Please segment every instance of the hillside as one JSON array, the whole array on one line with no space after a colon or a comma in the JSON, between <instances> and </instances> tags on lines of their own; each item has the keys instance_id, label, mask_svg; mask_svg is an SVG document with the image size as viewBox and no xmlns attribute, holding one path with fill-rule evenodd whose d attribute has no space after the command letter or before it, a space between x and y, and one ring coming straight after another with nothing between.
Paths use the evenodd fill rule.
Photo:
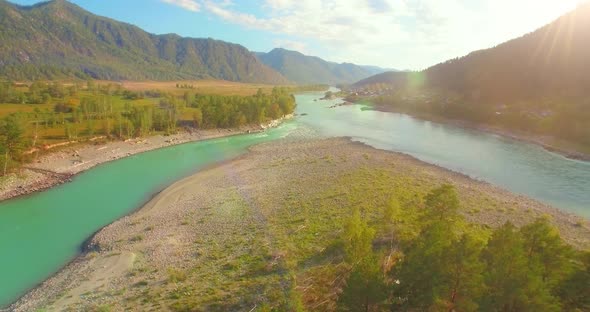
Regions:
<instances>
[{"instance_id":1,"label":"hillside","mask_svg":"<svg viewBox=\"0 0 590 312\"><path fill-rule=\"evenodd\" d=\"M354 88L386 89L376 101L382 104L389 104L404 111L432 114L515 130L540 135L547 135L569 141L586 147L590 146L590 128L586 125L590 117L590 70L590 40L590 2L531 33L489 49L483 50L430 67L424 71L404 74L387 73L367 78L354 84Z\"/></svg>"},{"instance_id":2,"label":"hillside","mask_svg":"<svg viewBox=\"0 0 590 312\"><path fill-rule=\"evenodd\" d=\"M424 86L443 88L460 92L476 92L478 98L495 99L529 98L535 95L556 93L567 96L585 95L590 83L590 72L582 69L590 68L590 41L586 40L590 37L590 3L586 3L574 11L535 31L492 48L473 52L466 56L453 59L433 66L422 72L425 78ZM393 72L388 72L363 79L355 83L356 88L372 84L397 82L406 75Z\"/></svg>"},{"instance_id":3,"label":"hillside","mask_svg":"<svg viewBox=\"0 0 590 312\"><path fill-rule=\"evenodd\" d=\"M354 88L361 88L369 86L379 85L396 86L404 86L406 81L407 72L387 71L361 80L356 82L351 86Z\"/></svg>"},{"instance_id":4,"label":"hillside","mask_svg":"<svg viewBox=\"0 0 590 312\"><path fill-rule=\"evenodd\" d=\"M260 62L252 53L242 46L211 39L184 38L174 34L160 35L150 34L135 26L95 15L65 0L56 0L26 7L12 4L4 0L0 0L0 67L0 78L20 80L49 79L68 77L89 78L115 80L164 80L214 78L232 81L279 84L289 82L283 76Z\"/></svg>"},{"instance_id":5,"label":"hillside","mask_svg":"<svg viewBox=\"0 0 590 312\"><path fill-rule=\"evenodd\" d=\"M543 96L559 95L569 97L586 96L590 90L590 72L586 69L590 69L590 40L590 2L567 14L550 24L520 38L509 41L491 49L474 52L464 57L448 61L427 69L427 84L433 87L440 87L462 92L478 92L480 97L487 100L522 99L539 98Z\"/></svg>"},{"instance_id":6,"label":"hillside","mask_svg":"<svg viewBox=\"0 0 590 312\"><path fill-rule=\"evenodd\" d=\"M308 56L301 53L280 48L278 48L266 53L257 53L258 58L265 64L271 67L282 74L288 79L299 84L329 84L333 85L340 84L349 84L359 80L385 71L386 70L375 66L361 66L349 63L336 63L326 61L318 57Z\"/></svg>"}]
</instances>

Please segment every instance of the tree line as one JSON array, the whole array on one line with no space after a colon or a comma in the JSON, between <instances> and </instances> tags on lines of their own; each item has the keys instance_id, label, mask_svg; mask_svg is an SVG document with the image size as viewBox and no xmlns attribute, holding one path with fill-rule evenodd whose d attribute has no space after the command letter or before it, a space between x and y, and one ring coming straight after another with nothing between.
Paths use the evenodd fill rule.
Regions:
<instances>
[{"instance_id":1,"label":"tree line","mask_svg":"<svg viewBox=\"0 0 590 312\"><path fill-rule=\"evenodd\" d=\"M239 127L248 124L260 124L270 119L277 119L285 115L293 113L295 108L295 99L286 88L273 88L271 95L266 95L259 89L256 95L247 97L235 96L197 95L189 93L185 95L185 100L189 107L193 108L193 119L195 127L214 128L218 128Z\"/></svg>"},{"instance_id":2,"label":"tree line","mask_svg":"<svg viewBox=\"0 0 590 312\"><path fill-rule=\"evenodd\" d=\"M460 119L470 121L478 124L493 125L538 135L550 135L568 141L590 146L590 127L587 126L587 122L590 118L590 103L586 99L562 97L528 100L487 102L483 99L479 100L470 99L463 94L447 90L420 89L416 90L408 89L399 89L370 99L377 104L391 106L397 109L411 113L430 114L453 119Z\"/></svg>"},{"instance_id":3,"label":"tree line","mask_svg":"<svg viewBox=\"0 0 590 312\"><path fill-rule=\"evenodd\" d=\"M380 228L372 227L357 208L347 223L343 239L346 259L351 269L338 300L339 310L346 311L583 311L590 309L590 253L577 251L562 241L558 232L545 217L518 229L509 222L494 230L489 230L468 224L458 212L459 202L455 189L450 185L444 185L431 191L426 197L424 211L403 208L395 198L382 212ZM390 241L385 249L375 250L377 231L382 231Z\"/></svg>"},{"instance_id":4,"label":"tree line","mask_svg":"<svg viewBox=\"0 0 590 312\"><path fill-rule=\"evenodd\" d=\"M276 87L268 94L260 90L253 96L202 95L188 90L183 94L168 93L156 90L139 92L129 91L116 84L96 85L92 80L84 84L75 84L68 86L58 83L48 83L36 82L28 86L17 86L8 83L0 84L0 102L16 104L36 104L32 112L24 110L4 116L0 121L0 149L4 175L13 166L17 166L28 159L22 152L48 142L80 140L97 136L103 136L109 139L125 139L146 136L156 133L170 134L178 132L179 127L189 127L201 129L239 127L247 125L259 124L293 113L295 106L295 100L288 88Z\"/></svg>"}]
</instances>

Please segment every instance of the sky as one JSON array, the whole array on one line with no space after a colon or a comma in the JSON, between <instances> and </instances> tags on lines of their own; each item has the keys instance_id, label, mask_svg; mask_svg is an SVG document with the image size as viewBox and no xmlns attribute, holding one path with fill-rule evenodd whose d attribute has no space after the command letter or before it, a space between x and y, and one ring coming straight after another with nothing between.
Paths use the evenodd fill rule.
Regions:
<instances>
[{"instance_id":1,"label":"sky","mask_svg":"<svg viewBox=\"0 0 590 312\"><path fill-rule=\"evenodd\" d=\"M420 70L452 58L462 56L476 50L488 48L533 31L574 9L581 0L349 0L189 0L69 0L94 13L133 24L153 33L176 33L183 36L203 38L213 38L240 44L253 51L267 52L277 47L293 50L333 61L378 66L403 70ZM21 5L35 4L39 0L10 0Z\"/></svg>"}]
</instances>

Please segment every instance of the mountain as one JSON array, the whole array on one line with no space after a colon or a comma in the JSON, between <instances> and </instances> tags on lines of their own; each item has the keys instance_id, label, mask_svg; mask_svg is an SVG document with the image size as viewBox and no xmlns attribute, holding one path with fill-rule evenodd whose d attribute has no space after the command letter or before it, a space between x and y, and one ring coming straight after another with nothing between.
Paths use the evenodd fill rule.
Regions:
<instances>
[{"instance_id":1,"label":"mountain","mask_svg":"<svg viewBox=\"0 0 590 312\"><path fill-rule=\"evenodd\" d=\"M531 33L489 49L482 50L435 65L421 72L401 73L386 73L367 78L354 84L353 88L359 89L368 88L380 95L373 100L379 104L389 105L401 111L459 119L539 136L559 139L566 146L575 145L577 150L583 150L590 154L590 68L590 1L549 24Z\"/></svg>"},{"instance_id":2,"label":"mountain","mask_svg":"<svg viewBox=\"0 0 590 312\"><path fill-rule=\"evenodd\" d=\"M56 0L31 6L20 6L0 0L0 77L18 80L49 79L71 77L117 80L164 80L213 78L233 81L282 84L289 82L283 76L259 61L252 53L242 46L211 39L184 38L174 34L158 35L150 34L135 26L92 14L65 0Z\"/></svg>"},{"instance_id":3,"label":"mountain","mask_svg":"<svg viewBox=\"0 0 590 312\"><path fill-rule=\"evenodd\" d=\"M545 96L581 96L590 94L590 3L586 3L570 13L563 16L552 23L531 33L489 49L477 51L463 57L453 59L431 67L422 72L425 87L438 88L474 95L477 99L495 101L537 98ZM392 79L397 82L408 74L384 73L355 83L356 87L379 83L390 83Z\"/></svg>"},{"instance_id":4,"label":"mountain","mask_svg":"<svg viewBox=\"0 0 590 312\"><path fill-rule=\"evenodd\" d=\"M299 84L328 84L332 85L339 84L349 84L364 78L386 71L387 70L374 66L361 66L349 63L342 63L340 64L326 61L318 57L308 56L301 53L280 48L278 48L266 53L257 53L257 57L264 63L282 74L288 79Z\"/></svg>"},{"instance_id":5,"label":"mountain","mask_svg":"<svg viewBox=\"0 0 590 312\"><path fill-rule=\"evenodd\" d=\"M371 76L362 80L358 81L351 86L354 88L362 88L366 86L383 84L390 86L404 86L406 81L407 72L395 71L389 71Z\"/></svg>"},{"instance_id":6,"label":"mountain","mask_svg":"<svg viewBox=\"0 0 590 312\"><path fill-rule=\"evenodd\" d=\"M480 98L493 100L538 98L544 96L581 96L590 95L590 2L561 17L552 23L520 38L509 41L491 49L474 52L464 57L433 66L426 71L427 82L430 86L444 88L461 92L477 92Z\"/></svg>"}]
</instances>

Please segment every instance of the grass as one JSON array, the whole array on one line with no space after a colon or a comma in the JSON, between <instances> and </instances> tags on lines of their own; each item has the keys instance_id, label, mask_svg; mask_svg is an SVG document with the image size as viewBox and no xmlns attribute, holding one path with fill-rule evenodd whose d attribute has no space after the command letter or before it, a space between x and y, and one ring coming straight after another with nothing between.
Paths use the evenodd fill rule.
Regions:
<instances>
[{"instance_id":1,"label":"grass","mask_svg":"<svg viewBox=\"0 0 590 312\"><path fill-rule=\"evenodd\" d=\"M243 83L218 80L196 80L194 81L166 81L162 82L150 81L126 81L122 83L123 88L133 91L142 91L153 90L155 89L179 94L183 94L188 91L196 92L200 94L223 95L238 95L242 96L255 95L259 88L266 92L270 92L275 85L255 84ZM176 83L181 85L185 84L192 85L195 89L189 89L177 88Z\"/></svg>"},{"instance_id":2,"label":"grass","mask_svg":"<svg viewBox=\"0 0 590 312\"><path fill-rule=\"evenodd\" d=\"M575 222L575 226L578 227L584 227L586 223L586 222L583 218L579 217L578 217Z\"/></svg>"},{"instance_id":3,"label":"grass","mask_svg":"<svg viewBox=\"0 0 590 312\"><path fill-rule=\"evenodd\" d=\"M178 269L173 268L169 268L168 271L168 281L173 283L182 282L186 280L187 278L187 273Z\"/></svg>"},{"instance_id":4,"label":"grass","mask_svg":"<svg viewBox=\"0 0 590 312\"><path fill-rule=\"evenodd\" d=\"M355 152L346 154L346 162L337 154L320 151L291 155L287 158L277 155L271 167L266 159L247 172L255 172L245 184L220 187L213 182L204 197L197 191L196 208L174 223L188 222L182 230L190 233L181 247L184 255L155 273L153 265L146 263L147 270L136 269L126 277L136 286L124 293L123 310L145 309L159 303L157 310L190 311L249 311L254 307L280 311L291 310L286 303L305 306L309 311L335 311L337 297L350 269L344 261L342 234L347 220L354 208L359 208L377 234L374 244L375 251L382 254L390 254L391 225L385 222L383 216L385 208L394 200L399 202L400 208L394 221L396 242L403 242L417 235L424 211L424 196L432 189L448 182L449 175L431 173L432 168L395 158L395 165L380 152L372 152L360 148ZM490 216L500 216L518 221L534 219L536 214L511 207L515 203L491 195L470 185L457 186L461 203L461 211L467 218L484 219ZM480 239L487 239L492 227L464 222L457 225L458 231L476 233ZM167 248L165 241L151 246L146 239L147 248ZM239 170L231 171L231 175L245 179Z\"/></svg>"},{"instance_id":5,"label":"grass","mask_svg":"<svg viewBox=\"0 0 590 312\"><path fill-rule=\"evenodd\" d=\"M139 235L136 235L130 238L130 241L133 242L139 242L143 240L144 238L145 237L141 234L137 234Z\"/></svg>"},{"instance_id":6,"label":"grass","mask_svg":"<svg viewBox=\"0 0 590 312\"><path fill-rule=\"evenodd\" d=\"M146 286L150 283L147 281L143 280L138 282L135 284L135 286L140 287Z\"/></svg>"}]
</instances>

